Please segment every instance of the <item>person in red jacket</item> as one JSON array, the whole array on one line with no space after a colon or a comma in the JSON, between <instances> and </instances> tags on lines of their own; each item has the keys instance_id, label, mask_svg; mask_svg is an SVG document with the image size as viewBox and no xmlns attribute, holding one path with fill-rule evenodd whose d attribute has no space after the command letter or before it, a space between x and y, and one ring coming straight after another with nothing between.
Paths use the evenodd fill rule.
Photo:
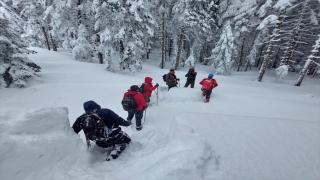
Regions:
<instances>
[{"instance_id":1,"label":"person in red jacket","mask_svg":"<svg viewBox=\"0 0 320 180\"><path fill-rule=\"evenodd\" d=\"M212 94L212 89L218 86L218 84L215 79L213 79L214 74L210 74L209 73L208 78L202 79L204 80L201 80L199 84L203 85L202 86L201 91L202 89L203 96L206 96L206 103L208 103L210 98L211 92Z\"/></svg>"},{"instance_id":2,"label":"person in red jacket","mask_svg":"<svg viewBox=\"0 0 320 180\"><path fill-rule=\"evenodd\" d=\"M143 112L147 106L146 102L143 96L138 92L139 88L137 85L132 85L128 91L129 92L124 93L124 94L123 98L130 94L132 94L134 99L137 104L137 108L136 109L132 111L128 111L128 115L127 120L131 125L131 122L134 116L135 116L136 122L136 130L140 131L142 129L141 120L143 116Z\"/></svg>"},{"instance_id":3,"label":"person in red jacket","mask_svg":"<svg viewBox=\"0 0 320 180\"><path fill-rule=\"evenodd\" d=\"M144 98L147 103L148 104L149 104L151 95L153 90L155 90L159 85L157 82L155 86L152 85L152 80L154 80L150 77L145 77L145 80L143 84L143 88L144 92L142 92L142 94Z\"/></svg>"}]
</instances>

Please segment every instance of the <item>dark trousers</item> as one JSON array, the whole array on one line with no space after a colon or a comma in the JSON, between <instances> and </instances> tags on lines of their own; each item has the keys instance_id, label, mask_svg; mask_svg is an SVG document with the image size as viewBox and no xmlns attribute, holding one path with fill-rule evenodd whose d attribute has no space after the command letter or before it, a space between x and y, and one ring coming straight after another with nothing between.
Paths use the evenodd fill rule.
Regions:
<instances>
[{"instance_id":1,"label":"dark trousers","mask_svg":"<svg viewBox=\"0 0 320 180\"><path fill-rule=\"evenodd\" d=\"M207 90L201 89L203 93L203 96L206 96L206 99L210 99L210 98L212 91L213 90Z\"/></svg>"},{"instance_id":2,"label":"dark trousers","mask_svg":"<svg viewBox=\"0 0 320 180\"><path fill-rule=\"evenodd\" d=\"M168 92L169 90L169 89L173 87L177 87L177 85L168 85Z\"/></svg>"},{"instance_id":3,"label":"dark trousers","mask_svg":"<svg viewBox=\"0 0 320 180\"><path fill-rule=\"evenodd\" d=\"M136 110L132 111L128 111L128 115L127 120L131 121L135 115L136 123L136 127L141 127L141 120L143 116L143 110L138 111Z\"/></svg>"},{"instance_id":4,"label":"dark trousers","mask_svg":"<svg viewBox=\"0 0 320 180\"><path fill-rule=\"evenodd\" d=\"M125 132L121 131L114 137L112 137L105 139L107 140L96 140L96 145L101 148L108 148L116 145L129 144L131 141L131 139Z\"/></svg>"},{"instance_id":5,"label":"dark trousers","mask_svg":"<svg viewBox=\"0 0 320 180\"><path fill-rule=\"evenodd\" d=\"M190 84L192 89L193 88L194 88L195 81L186 81L185 86L183 87L188 87Z\"/></svg>"}]
</instances>

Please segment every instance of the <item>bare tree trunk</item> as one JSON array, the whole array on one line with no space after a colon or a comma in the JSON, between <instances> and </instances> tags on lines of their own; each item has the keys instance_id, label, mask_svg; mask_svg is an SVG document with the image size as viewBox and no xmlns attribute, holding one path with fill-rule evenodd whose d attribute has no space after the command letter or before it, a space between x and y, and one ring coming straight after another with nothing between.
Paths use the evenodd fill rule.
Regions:
<instances>
[{"instance_id":1,"label":"bare tree trunk","mask_svg":"<svg viewBox=\"0 0 320 180\"><path fill-rule=\"evenodd\" d=\"M52 47L53 51L57 51L57 47L55 43L51 34L52 33L49 33L52 45Z\"/></svg>"},{"instance_id":2,"label":"bare tree trunk","mask_svg":"<svg viewBox=\"0 0 320 180\"><path fill-rule=\"evenodd\" d=\"M292 58L293 52L296 47L299 33L300 33L299 30L300 30L302 25L302 21L304 17L306 6L306 4L304 4L304 7L299 17L299 19L293 31L286 50L284 53L283 58L280 62L280 66L283 65L288 65L290 61Z\"/></svg>"},{"instance_id":3,"label":"bare tree trunk","mask_svg":"<svg viewBox=\"0 0 320 180\"><path fill-rule=\"evenodd\" d=\"M49 42L45 28L45 27L42 26L42 28L45 38L47 45L48 50L50 50L50 47Z\"/></svg>"},{"instance_id":4,"label":"bare tree trunk","mask_svg":"<svg viewBox=\"0 0 320 180\"><path fill-rule=\"evenodd\" d=\"M314 46L315 48L310 52L312 52L305 64L303 69L301 71L299 75L296 83L295 86L300 86L304 78L304 77L311 68L314 63L314 60L317 52L319 52L320 48L320 36L319 34L319 38L316 42L316 45Z\"/></svg>"},{"instance_id":5,"label":"bare tree trunk","mask_svg":"<svg viewBox=\"0 0 320 180\"><path fill-rule=\"evenodd\" d=\"M161 69L165 68L164 67L165 59L165 14L163 11L163 15L162 30L162 56Z\"/></svg>"},{"instance_id":6,"label":"bare tree trunk","mask_svg":"<svg viewBox=\"0 0 320 180\"><path fill-rule=\"evenodd\" d=\"M243 42L241 49L239 62L237 70L239 73L240 70L241 65L242 67L243 56L244 52L243 52L245 40L245 39L244 37Z\"/></svg>"},{"instance_id":7,"label":"bare tree trunk","mask_svg":"<svg viewBox=\"0 0 320 180\"><path fill-rule=\"evenodd\" d=\"M100 52L98 52L98 57L100 65L101 64L103 64L103 54ZM97 32L96 37L96 42L99 46L101 43L100 36Z\"/></svg>"},{"instance_id":8,"label":"bare tree trunk","mask_svg":"<svg viewBox=\"0 0 320 180\"><path fill-rule=\"evenodd\" d=\"M78 27L81 23L81 17L82 19L81 15L81 12L79 8L78 10L77 21ZM78 6L82 5L81 4L81 0L78 0L77 5Z\"/></svg>"},{"instance_id":9,"label":"bare tree trunk","mask_svg":"<svg viewBox=\"0 0 320 180\"><path fill-rule=\"evenodd\" d=\"M178 68L180 57L183 45L184 31L184 25L181 30L181 31L178 42L178 50L176 59L175 70L179 69Z\"/></svg>"}]
</instances>

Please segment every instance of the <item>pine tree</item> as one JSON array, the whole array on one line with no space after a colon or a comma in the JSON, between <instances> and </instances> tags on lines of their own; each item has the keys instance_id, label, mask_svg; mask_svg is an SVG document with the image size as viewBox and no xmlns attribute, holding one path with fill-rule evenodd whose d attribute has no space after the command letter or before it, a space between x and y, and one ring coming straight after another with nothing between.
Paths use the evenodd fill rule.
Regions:
<instances>
[{"instance_id":1,"label":"pine tree","mask_svg":"<svg viewBox=\"0 0 320 180\"><path fill-rule=\"evenodd\" d=\"M234 61L232 58L233 51L234 47L234 39L232 30L229 20L224 27L221 34L220 39L216 44L216 47L212 50L212 54L211 55L208 59L212 59L210 62L211 66L214 66L216 70L216 74L220 74L229 75L231 72L231 68Z\"/></svg>"},{"instance_id":2,"label":"pine tree","mask_svg":"<svg viewBox=\"0 0 320 180\"><path fill-rule=\"evenodd\" d=\"M27 58L26 54L35 53L34 51L27 50L25 45L22 41L19 35L21 31L20 24L14 24L20 20L15 13L8 7L4 3L0 2L0 9L5 11L4 15L0 14L0 88L6 88L13 84L19 87L24 87L27 83L27 79L33 76L36 76L36 72L40 72L40 67Z\"/></svg>"},{"instance_id":3,"label":"pine tree","mask_svg":"<svg viewBox=\"0 0 320 180\"><path fill-rule=\"evenodd\" d=\"M78 37L74 44L75 46L72 50L73 58L78 61L88 62L92 62L91 51L92 53L92 48L91 44L87 41L87 39L89 35L84 25L82 24L80 24L78 32Z\"/></svg>"}]
</instances>

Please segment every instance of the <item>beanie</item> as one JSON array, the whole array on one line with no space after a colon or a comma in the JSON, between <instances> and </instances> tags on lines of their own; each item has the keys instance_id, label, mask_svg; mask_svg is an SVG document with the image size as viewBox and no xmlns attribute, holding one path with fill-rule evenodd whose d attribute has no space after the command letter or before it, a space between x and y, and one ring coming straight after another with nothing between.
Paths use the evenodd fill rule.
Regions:
<instances>
[{"instance_id":1,"label":"beanie","mask_svg":"<svg viewBox=\"0 0 320 180\"><path fill-rule=\"evenodd\" d=\"M209 74L208 77L208 78L212 78L214 75L213 74Z\"/></svg>"}]
</instances>

